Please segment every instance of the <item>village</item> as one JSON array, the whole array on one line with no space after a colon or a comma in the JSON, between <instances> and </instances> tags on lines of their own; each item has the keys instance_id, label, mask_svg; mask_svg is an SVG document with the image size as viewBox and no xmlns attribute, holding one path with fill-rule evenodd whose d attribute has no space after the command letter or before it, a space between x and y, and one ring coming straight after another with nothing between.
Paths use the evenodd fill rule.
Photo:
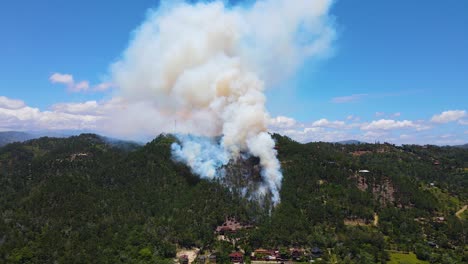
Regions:
<instances>
[{"instance_id":1,"label":"village","mask_svg":"<svg viewBox=\"0 0 468 264\"><path fill-rule=\"evenodd\" d=\"M258 248L252 251L250 254L241 249L231 252L228 256L228 263L225 259L221 260L216 252L207 251L205 254L201 254L199 249L185 250L178 251L176 262L182 264L190 264L227 263L239 264L248 263L256 264L273 263L279 263L283 264L290 263L313 263L320 262L323 254L322 249L315 247L307 249L291 247L291 248L271 249L273 248ZM234 245L238 239L230 237L240 231L255 228L253 225L243 224L239 222L234 218L227 218L224 223L216 228L215 233L217 240L229 242Z\"/></svg>"}]
</instances>

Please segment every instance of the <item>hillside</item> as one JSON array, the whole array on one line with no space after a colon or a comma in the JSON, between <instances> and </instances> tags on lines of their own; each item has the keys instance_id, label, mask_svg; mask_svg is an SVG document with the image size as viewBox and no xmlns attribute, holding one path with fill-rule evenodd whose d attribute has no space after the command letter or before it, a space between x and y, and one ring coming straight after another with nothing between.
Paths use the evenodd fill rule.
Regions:
<instances>
[{"instance_id":1,"label":"hillside","mask_svg":"<svg viewBox=\"0 0 468 264\"><path fill-rule=\"evenodd\" d=\"M464 144L464 145L455 146L461 148L468 149L468 144Z\"/></svg>"},{"instance_id":2,"label":"hillside","mask_svg":"<svg viewBox=\"0 0 468 264\"><path fill-rule=\"evenodd\" d=\"M2 214L0 222L0 262L13 263L165 263L171 263L180 248L198 247L206 254L216 252L219 264L228 262L228 254L241 248L247 255L257 248L275 248L281 251L292 246L309 252L311 248L323 249L322 262L336 260L340 263L385 263L394 254L387 250L414 252L418 258L436 263L463 263L468 257L463 251L466 238L466 219L455 215L468 201L468 151L460 148L428 146L397 146L386 144L370 144L348 145L325 143L300 144L286 137L274 134L284 175L280 204L273 208L269 202L246 199L244 190L251 179L240 180L236 175L241 171L258 178L255 158L237 162L226 166L227 180L204 180L192 174L185 165L172 162L169 145L176 139L163 135L141 147L134 144L113 144L99 136L90 133L64 139L42 138L0 147L0 210ZM228 217L254 227L225 235L236 244L218 240L214 232Z\"/></svg>"}]
</instances>

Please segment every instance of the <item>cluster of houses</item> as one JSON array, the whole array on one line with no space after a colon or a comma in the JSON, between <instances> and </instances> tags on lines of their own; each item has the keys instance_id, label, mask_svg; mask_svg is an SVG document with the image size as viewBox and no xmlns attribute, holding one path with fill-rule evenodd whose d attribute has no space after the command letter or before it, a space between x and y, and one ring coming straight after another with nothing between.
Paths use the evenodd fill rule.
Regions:
<instances>
[{"instance_id":1,"label":"cluster of houses","mask_svg":"<svg viewBox=\"0 0 468 264\"><path fill-rule=\"evenodd\" d=\"M244 264L247 256L252 261L265 261L275 263L286 261L297 261L315 259L321 257L323 253L321 249L317 247L315 247L306 252L306 250L299 248L291 248L287 250L267 249L260 248L255 250L248 256L245 252L239 251L233 252L229 254L229 262L235 264ZM241 223L234 218L227 218L224 223L216 228L215 232L218 236L218 239L229 241L226 235L237 233L239 230L254 228L254 226ZM199 264L210 264L219 262L216 253L205 255L199 255L196 259L194 263ZM179 257L179 264L190 264L189 256L183 255Z\"/></svg>"},{"instance_id":2,"label":"cluster of houses","mask_svg":"<svg viewBox=\"0 0 468 264\"><path fill-rule=\"evenodd\" d=\"M213 264L217 263L217 258L215 254L210 254L212 255L204 256L198 256L196 261L195 262L195 263L200 264L208 264L213 263ZM180 257L179 262L181 264L189 264L189 259L187 255L184 255Z\"/></svg>"},{"instance_id":3,"label":"cluster of houses","mask_svg":"<svg viewBox=\"0 0 468 264\"><path fill-rule=\"evenodd\" d=\"M250 258L251 261L265 261L274 263L286 261L297 261L314 259L321 258L323 254L322 250L318 247L314 247L308 253L303 249L294 248L290 248L288 252L280 252L279 250L269 249L264 249L260 248L251 253ZM229 254L230 263L237 264L241 264L245 263L245 253L238 251ZM207 256L199 256L195 262L197 264L206 264L217 263L217 259L216 254L212 254ZM182 264L189 264L189 259L187 255L180 256L179 263Z\"/></svg>"},{"instance_id":4,"label":"cluster of houses","mask_svg":"<svg viewBox=\"0 0 468 264\"><path fill-rule=\"evenodd\" d=\"M288 252L280 252L279 250L263 249L256 249L251 255L251 260L274 261L280 261L293 260L299 261L305 259L303 258L307 259L320 258L323 253L321 249L317 247L315 247L310 250L310 253L307 253L304 249L294 248L290 248Z\"/></svg>"},{"instance_id":5,"label":"cluster of houses","mask_svg":"<svg viewBox=\"0 0 468 264\"><path fill-rule=\"evenodd\" d=\"M85 158L91 155L90 153L74 153L76 154L72 154L70 157L70 161L72 161L72 162L77 159L81 158Z\"/></svg>"}]
</instances>

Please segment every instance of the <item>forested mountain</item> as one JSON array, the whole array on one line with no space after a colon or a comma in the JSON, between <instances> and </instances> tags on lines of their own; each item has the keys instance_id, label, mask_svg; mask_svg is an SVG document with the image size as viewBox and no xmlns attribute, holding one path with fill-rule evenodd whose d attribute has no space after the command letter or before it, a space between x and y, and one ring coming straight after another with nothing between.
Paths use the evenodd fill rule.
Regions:
<instances>
[{"instance_id":1,"label":"forested mountain","mask_svg":"<svg viewBox=\"0 0 468 264\"><path fill-rule=\"evenodd\" d=\"M465 249L467 212L459 211L468 201L468 150L450 147L424 146L396 146L388 144L370 144L348 145L328 143L301 144L281 135L274 135L284 175L280 204L273 207L270 203L246 198L239 181L231 180L239 170L255 174L255 160L233 163L225 167L228 180L206 180L192 174L186 166L171 160L170 145L176 139L168 135L162 135L144 146L128 143L114 144L92 133L68 138L42 138L0 147L0 262L15 263L172 263L178 249L197 247L203 252L217 253L218 264L229 262L228 253L241 249L247 258L255 248L273 248L281 250L292 247L304 249L319 248L323 250L322 263L385 263L396 251L415 252L418 258L436 263L466 263L468 256ZM233 243L218 240L214 230L229 217L253 227L226 235Z\"/></svg>"}]
</instances>

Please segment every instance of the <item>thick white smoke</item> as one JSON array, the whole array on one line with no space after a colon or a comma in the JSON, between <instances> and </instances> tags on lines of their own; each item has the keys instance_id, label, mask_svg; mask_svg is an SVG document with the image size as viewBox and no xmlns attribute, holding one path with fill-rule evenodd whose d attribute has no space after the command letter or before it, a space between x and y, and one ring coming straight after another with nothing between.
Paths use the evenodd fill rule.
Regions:
<instances>
[{"instance_id":1,"label":"thick white smoke","mask_svg":"<svg viewBox=\"0 0 468 264\"><path fill-rule=\"evenodd\" d=\"M218 147L203 141L198 137L185 137L180 139L181 145L173 145L173 154L191 167L193 171L205 177L214 177L219 167L231 159L237 159L241 153L249 153L260 158L265 185L271 192L276 203L279 199L279 190L282 178L273 140L267 132L269 116L265 108L264 87L289 76L307 58L326 53L334 36L334 32L327 15L332 0L268 0L255 2L252 6L228 8L221 2L190 4L177 1L163 2L158 10L150 14L147 20L134 32L134 37L121 60L113 65L112 70L115 82L120 88L120 94L128 103L128 108L116 120L129 120L128 114L146 116L147 112L141 110L141 105L150 106L155 125L155 132L175 132L208 136L223 136ZM127 127L132 130L132 122Z\"/></svg>"},{"instance_id":2,"label":"thick white smoke","mask_svg":"<svg viewBox=\"0 0 468 264\"><path fill-rule=\"evenodd\" d=\"M220 175L219 170L222 166L227 165L230 159L229 153L212 138L203 137L191 135L177 135L178 138L181 144L172 144L172 153L176 160L183 162L193 169L193 171L199 175L212 179Z\"/></svg>"}]
</instances>

